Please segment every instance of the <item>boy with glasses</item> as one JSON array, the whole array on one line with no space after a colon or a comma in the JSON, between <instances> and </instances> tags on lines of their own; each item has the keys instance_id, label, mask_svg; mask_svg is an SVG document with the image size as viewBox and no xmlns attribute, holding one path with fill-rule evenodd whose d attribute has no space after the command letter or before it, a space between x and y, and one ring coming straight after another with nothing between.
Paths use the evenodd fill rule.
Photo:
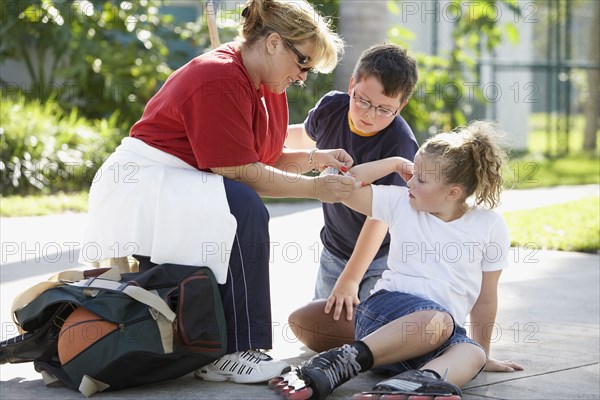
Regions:
<instances>
[{"instance_id":1,"label":"boy with glasses","mask_svg":"<svg viewBox=\"0 0 600 400\"><path fill-rule=\"evenodd\" d=\"M309 113L303 125L289 126L286 147L313 147L315 142L318 149L342 148L348 152L356 165L384 158L398 156L412 160L419 147L411 129L399 113L406 104L416 85L418 76L416 62L405 50L395 45L375 45L362 53L350 80L348 93L333 91L325 95ZM390 240L386 225L354 211L342 204L324 204L323 209L325 224L321 232L323 247L315 290L315 299L329 299L324 311L328 313L334 308L334 319L339 319L344 305L346 308L346 318L351 321L353 307L368 297L375 283L387 267L387 257ZM377 184L407 186L398 174L391 174L374 182ZM312 168L323 170L325 164Z\"/></svg>"}]
</instances>

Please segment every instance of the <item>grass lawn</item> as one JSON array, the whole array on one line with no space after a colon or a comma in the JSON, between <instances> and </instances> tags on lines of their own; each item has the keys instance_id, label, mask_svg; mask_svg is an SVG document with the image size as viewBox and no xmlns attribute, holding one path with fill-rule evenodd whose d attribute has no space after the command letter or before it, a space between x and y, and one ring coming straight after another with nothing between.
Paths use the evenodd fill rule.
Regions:
<instances>
[{"instance_id":1,"label":"grass lawn","mask_svg":"<svg viewBox=\"0 0 600 400\"><path fill-rule=\"evenodd\" d=\"M569 155L556 157L559 142L564 144L566 140L559 140L555 132L549 135L546 131L547 113L536 113L529 116L528 153L524 155L512 156L504 172L505 188L527 189L539 187L548 187L560 185L570 185L600 183L600 140L598 140L596 152L582 153L585 120L584 115L572 115L570 122L571 126L568 137ZM550 122L554 126L556 116L551 116Z\"/></svg>"},{"instance_id":2,"label":"grass lawn","mask_svg":"<svg viewBox=\"0 0 600 400\"><path fill-rule=\"evenodd\" d=\"M77 192L73 193L59 193L51 195L37 196L0 196L0 217L38 216L68 212L87 212L88 192Z\"/></svg>"},{"instance_id":3,"label":"grass lawn","mask_svg":"<svg viewBox=\"0 0 600 400\"><path fill-rule=\"evenodd\" d=\"M563 185L572 185L600 183L600 158L583 154L555 159L530 154L509 160L506 166L503 174L506 188L525 189Z\"/></svg>"},{"instance_id":4,"label":"grass lawn","mask_svg":"<svg viewBox=\"0 0 600 400\"><path fill-rule=\"evenodd\" d=\"M534 113L530 115L529 124L529 132L527 140L529 151L533 153L548 153L554 155L558 153L559 144L567 144L569 149L570 153L579 152L582 148L584 139L585 119L583 115L579 114L572 114L570 118L570 130L567 138L561 137L560 139L555 131L554 133L552 128L549 135L547 128L548 117L546 113ZM558 116L550 116L550 122L552 127L556 126ZM600 139L597 142L596 154L600 154Z\"/></svg>"},{"instance_id":5,"label":"grass lawn","mask_svg":"<svg viewBox=\"0 0 600 400\"><path fill-rule=\"evenodd\" d=\"M532 209L514 211L503 213L510 231L511 245L539 249L548 249L570 251L597 252L600 248L600 197L593 197L566 203Z\"/></svg>"}]
</instances>

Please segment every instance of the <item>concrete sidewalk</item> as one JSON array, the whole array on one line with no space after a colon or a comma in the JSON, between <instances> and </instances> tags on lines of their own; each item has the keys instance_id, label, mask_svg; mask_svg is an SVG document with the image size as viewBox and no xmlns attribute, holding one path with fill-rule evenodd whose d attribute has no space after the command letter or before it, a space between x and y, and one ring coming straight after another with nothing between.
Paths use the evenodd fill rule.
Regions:
<instances>
[{"instance_id":1,"label":"concrete sidewalk","mask_svg":"<svg viewBox=\"0 0 600 400\"><path fill-rule=\"evenodd\" d=\"M523 364L525 371L507 374L497 373L483 373L464 389L464 399L600 399L600 297L599 255L514 248L511 252L511 266L503 273L500 286L500 305L492 348L492 357L511 360ZM294 338L287 324L287 314L311 299L321 245L318 234L322 223L321 207L316 202L290 205L270 205L272 251L271 278L274 348L269 354L296 364L314 354ZM61 270L78 267L77 260L80 249L78 245L86 219L85 213L33 218L5 218L0 220L0 235L2 247L2 265L0 269L0 320L2 324L1 340L17 335L9 314L10 304L17 293ZM95 399L209 399L213 400L262 399L281 399L264 385L243 385L199 381L189 375L180 379L117 392L99 393ZM0 366L0 399L82 399L82 395L67 388L46 388L30 363ZM532 192L520 191L506 192L503 198L503 210L509 210L597 195L598 185L588 185L583 187L548 189ZM330 399L348 399L355 393L368 389L382 378L372 373L365 373L335 391Z\"/></svg>"}]
</instances>

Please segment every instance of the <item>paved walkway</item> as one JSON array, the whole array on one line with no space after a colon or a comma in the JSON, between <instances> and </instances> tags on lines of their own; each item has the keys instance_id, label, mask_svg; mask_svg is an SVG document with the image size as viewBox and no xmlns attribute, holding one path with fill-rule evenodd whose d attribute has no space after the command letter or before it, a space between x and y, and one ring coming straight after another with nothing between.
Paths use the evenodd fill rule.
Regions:
<instances>
[{"instance_id":1,"label":"paved walkway","mask_svg":"<svg viewBox=\"0 0 600 400\"><path fill-rule=\"evenodd\" d=\"M500 306L492 350L493 357L513 360L525 366L525 371L507 374L483 373L464 389L466 400L485 399L538 400L557 399L600 399L600 297L599 255L514 248L511 254L511 266L503 274L500 285ZM294 339L287 325L287 314L311 299L321 244L317 236L323 220L318 203L309 203L291 205L274 204L269 206L271 214L272 262L271 269L274 348L271 355L298 363L314 354ZM67 214L58 216L0 219L1 256L0 279L0 320L2 324L1 340L17 335L8 311L15 294L57 271L80 266L76 263L80 249L78 244L86 219L86 214ZM94 397L101 399L199 399L223 400L280 398L263 385L242 385L198 381L189 375L178 380L117 392L100 393ZM80 394L65 388L46 388L30 363L0 366L0 399L82 399ZM578 187L506 192L503 198L503 210L510 210L598 195L598 185L587 185ZM348 399L355 393L369 388L380 379L376 374L366 373L339 388L330 399Z\"/></svg>"}]
</instances>

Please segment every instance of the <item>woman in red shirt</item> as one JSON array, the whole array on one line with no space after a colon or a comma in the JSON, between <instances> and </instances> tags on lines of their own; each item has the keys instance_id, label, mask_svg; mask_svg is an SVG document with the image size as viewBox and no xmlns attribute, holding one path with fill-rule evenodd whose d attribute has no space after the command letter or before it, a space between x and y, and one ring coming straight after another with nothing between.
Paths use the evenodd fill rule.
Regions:
<instances>
[{"instance_id":1,"label":"woman in red shirt","mask_svg":"<svg viewBox=\"0 0 600 400\"><path fill-rule=\"evenodd\" d=\"M338 202L351 194L355 179L345 176L309 177L300 174L315 169L351 167L352 159L344 150L286 150L283 145L287 134L288 116L286 89L295 82L305 80L310 69L328 74L335 66L343 47L341 39L331 31L329 23L307 3L276 0L249 0L243 11L238 40L197 57L173 73L154 97L149 101L141 118L133 127L130 134L103 165L90 191L90 222L86 239L96 243L100 249L98 258L134 255L141 261L140 267L166 262L193 265L207 265L214 270L220 287L228 327L228 355L196 371L196 376L206 380L248 383L265 381L278 375L289 366L258 350L272 348L269 278L269 215L259 196L315 198L325 202Z\"/></svg>"}]
</instances>

